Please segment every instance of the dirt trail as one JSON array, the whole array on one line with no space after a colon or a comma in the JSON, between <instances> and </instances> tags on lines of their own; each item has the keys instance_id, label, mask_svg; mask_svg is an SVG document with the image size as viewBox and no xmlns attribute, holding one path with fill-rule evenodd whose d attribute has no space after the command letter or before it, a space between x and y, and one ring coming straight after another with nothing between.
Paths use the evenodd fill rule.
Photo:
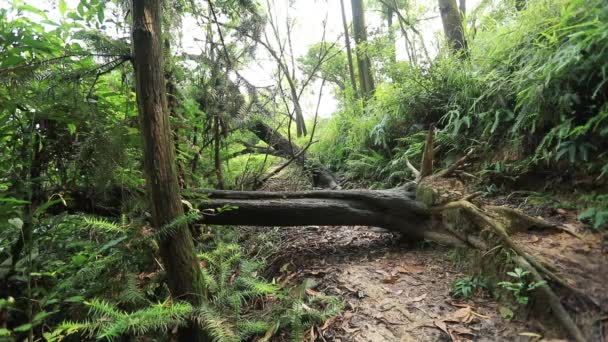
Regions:
<instances>
[{"instance_id":1,"label":"dirt trail","mask_svg":"<svg viewBox=\"0 0 608 342\"><path fill-rule=\"evenodd\" d=\"M564 334L548 328L534 317L527 316L525 320L506 320L501 317L499 304L481 295L465 301L454 300L450 294L452 281L467 276L456 270L454 264L449 259L450 249L435 245L399 245L390 233L365 227L302 227L283 229L284 242L283 258L277 262L277 266L290 273L294 280L301 281L308 278L318 283L317 290L341 297L347 304L343 313L325 326L314 330L318 341L538 341L542 338L549 339L563 338ZM591 279L584 288L593 293L596 300L605 302L605 288L608 263L593 263L592 269L579 268L580 272L588 274L576 279ZM537 252L541 255L549 250L560 254L561 249L555 247L569 238L565 233L544 231L520 235L519 239L533 239L529 249L541 248ZM563 263L566 270L585 262L562 254L553 257L567 259L571 264ZM587 248L602 254L595 245ZM571 253L579 253L575 246Z\"/></svg>"}]
</instances>

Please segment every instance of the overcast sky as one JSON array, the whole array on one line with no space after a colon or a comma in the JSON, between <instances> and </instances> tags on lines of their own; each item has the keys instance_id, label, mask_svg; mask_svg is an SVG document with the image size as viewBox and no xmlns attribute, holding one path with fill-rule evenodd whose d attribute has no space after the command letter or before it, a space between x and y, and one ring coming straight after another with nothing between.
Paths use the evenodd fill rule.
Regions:
<instances>
[{"instance_id":1,"label":"overcast sky","mask_svg":"<svg viewBox=\"0 0 608 342\"><path fill-rule=\"evenodd\" d=\"M320 42L323 36L323 22L327 17L326 32L326 41L337 41L343 46L341 13L339 0L269 0L272 6L273 13L283 28L287 17L295 21L292 37L295 58L304 55L312 44ZM436 36L442 29L441 22L435 0L411 0L420 11L426 11L424 17L434 18L421 23L419 29L423 34L427 46L432 52L436 50L437 42ZM256 57L256 61L252 62L241 74L255 85L264 86L273 84L272 74L276 65L265 52L263 48L258 47ZM200 53L202 43L196 40L204 40L204 29L198 27L194 20L185 17L183 23L184 27L181 41L183 49L190 53ZM314 115L320 83L310 85L309 90L304 94L303 107L305 116L310 117ZM57 0L22 0L26 3L33 5L48 12L49 19L58 19L60 15L57 6ZM328 116L335 111L337 103L332 94L331 88L326 85L319 113L322 116ZM375 30L386 30L378 12L368 8L366 18L369 33ZM403 40L397 34L397 59L402 60L406 59ZM350 21L351 14L350 0L344 0L347 17ZM12 0L0 0L0 8L6 8L11 5ZM471 9L477 5L480 0L467 0L467 7ZM75 8L79 0L66 0L68 7ZM259 0L265 6L266 0Z\"/></svg>"}]
</instances>

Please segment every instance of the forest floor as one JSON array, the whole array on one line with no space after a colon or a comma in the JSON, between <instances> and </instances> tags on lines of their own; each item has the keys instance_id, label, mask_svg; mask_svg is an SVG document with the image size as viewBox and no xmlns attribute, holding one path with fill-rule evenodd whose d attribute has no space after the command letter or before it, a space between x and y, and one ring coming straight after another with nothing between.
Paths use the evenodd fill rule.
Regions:
<instances>
[{"instance_id":1,"label":"forest floor","mask_svg":"<svg viewBox=\"0 0 608 342\"><path fill-rule=\"evenodd\" d=\"M318 291L337 296L345 302L345 308L340 315L307 332L307 340L330 341L568 341L558 327L537 310L518 310L511 305L516 314L513 319L503 318L511 312L507 304L500 304L486 293L479 293L466 300L456 300L450 295L453 281L467 276L453 249L428 243L402 244L391 233L367 227L310 227L281 228L281 253L273 264L276 277L298 283L306 280L315 284L311 291ZM608 311L608 263L606 241L598 234L584 233L581 240L561 231L546 230L534 231L521 232L513 238L535 255L544 259L554 266L570 283L584 292ZM608 325L608 318L596 313L577 314L586 311L582 304L564 297L564 303L570 312L576 312L575 319L592 341L608 341L603 325ZM574 214L563 210L543 213L550 215L549 219L572 223Z\"/></svg>"}]
</instances>

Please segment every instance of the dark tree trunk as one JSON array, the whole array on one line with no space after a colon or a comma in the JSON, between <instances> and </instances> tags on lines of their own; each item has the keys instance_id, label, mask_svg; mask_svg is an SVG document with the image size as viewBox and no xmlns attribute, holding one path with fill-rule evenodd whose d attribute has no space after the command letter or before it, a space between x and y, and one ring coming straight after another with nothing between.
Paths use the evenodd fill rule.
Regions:
<instances>
[{"instance_id":1,"label":"dark tree trunk","mask_svg":"<svg viewBox=\"0 0 608 342\"><path fill-rule=\"evenodd\" d=\"M172 118L179 119L178 108L178 96L179 96L177 87L175 83L175 77L173 71L173 66L168 63L165 66L165 70L166 90L169 114ZM176 158L176 163L180 188L186 187L184 166L180 163L179 158ZM179 155L179 133L178 129L173 129L172 133L173 135L174 146L176 155ZM164 52L168 59L169 58L171 49L170 39L165 37L164 42L165 48Z\"/></svg>"},{"instance_id":2,"label":"dark tree trunk","mask_svg":"<svg viewBox=\"0 0 608 342\"><path fill-rule=\"evenodd\" d=\"M221 127L220 118L218 114L213 116L214 136L214 164L217 181L217 189L225 189L224 182L222 171L222 163L220 149L221 151L221 130L220 132Z\"/></svg>"},{"instance_id":3,"label":"dark tree trunk","mask_svg":"<svg viewBox=\"0 0 608 342\"><path fill-rule=\"evenodd\" d=\"M31 128L40 131L29 133L32 139L28 139L24 143L22 156L23 160L31 160L31 164L24 166L22 179L25 180L21 185L19 190L22 192L23 198L30 202L25 209L23 224L21 228L21 233L18 239L11 248L11 259L12 257L11 274L23 253L32 242L34 226L34 213L38 207L42 202L43 197L41 180L42 170L45 166L43 160L45 155L44 146L40 140L42 135L47 133L48 120L40 120ZM38 125L38 129L34 128ZM41 145L43 149L40 149Z\"/></svg>"},{"instance_id":4,"label":"dark tree trunk","mask_svg":"<svg viewBox=\"0 0 608 342\"><path fill-rule=\"evenodd\" d=\"M363 4L362 0L351 0L353 19L354 36L356 45L356 50L358 69L361 91L363 97L368 97L372 95L374 90L374 82L372 73L370 60L366 51L367 35Z\"/></svg>"},{"instance_id":5,"label":"dark tree trunk","mask_svg":"<svg viewBox=\"0 0 608 342\"><path fill-rule=\"evenodd\" d=\"M346 16L344 6L344 0L340 0L341 8L341 13L343 25L345 44L347 52L348 63L349 73L351 83L355 96L358 97L358 93L353 61L351 46L350 41L350 36Z\"/></svg>"},{"instance_id":6,"label":"dark tree trunk","mask_svg":"<svg viewBox=\"0 0 608 342\"><path fill-rule=\"evenodd\" d=\"M339 183L334 175L326 168L318 163L311 162L307 153L302 153L301 149L284 137L278 132L266 124L261 121L256 121L249 129L260 139L265 142L276 152L274 155L288 159L295 158L294 162L305 170L303 171L310 173L312 177L314 187L329 189L335 189L340 188Z\"/></svg>"},{"instance_id":7,"label":"dark tree trunk","mask_svg":"<svg viewBox=\"0 0 608 342\"><path fill-rule=\"evenodd\" d=\"M423 203L414 200L415 195L410 186L386 190L332 190L289 192L224 191L199 191L207 199L199 208L207 211L219 208L235 208L228 210L223 210L216 215L205 216L203 220L204 224L270 226L335 225L362 225L379 227L403 233L412 237L421 237L430 226L430 213Z\"/></svg>"},{"instance_id":8,"label":"dark tree trunk","mask_svg":"<svg viewBox=\"0 0 608 342\"><path fill-rule=\"evenodd\" d=\"M175 162L175 155L168 114L161 39L161 0L133 0L132 5L133 26L132 34L137 100L143 138L144 154L144 162L148 194L152 215L152 224L155 229L159 229L183 214ZM190 231L184 226L169 238L159 241L160 253L167 275L168 285L174 300L183 300L195 305L201 303L204 290L204 286ZM179 330L180 340L185 341L199 340L204 337L196 325L192 324Z\"/></svg>"},{"instance_id":9,"label":"dark tree trunk","mask_svg":"<svg viewBox=\"0 0 608 342\"><path fill-rule=\"evenodd\" d=\"M462 17L457 6L456 0L439 0L439 8L446 37L449 47L455 52L466 52L467 48L462 22Z\"/></svg>"}]
</instances>

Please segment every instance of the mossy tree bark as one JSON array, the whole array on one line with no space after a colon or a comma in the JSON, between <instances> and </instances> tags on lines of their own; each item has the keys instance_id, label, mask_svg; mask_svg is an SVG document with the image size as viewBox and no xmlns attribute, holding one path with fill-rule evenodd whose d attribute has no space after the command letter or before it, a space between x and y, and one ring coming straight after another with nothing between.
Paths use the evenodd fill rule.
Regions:
<instances>
[{"instance_id":1,"label":"mossy tree bark","mask_svg":"<svg viewBox=\"0 0 608 342\"><path fill-rule=\"evenodd\" d=\"M467 45L464 34L462 19L456 0L439 0L439 8L442 20L444 30L448 44L455 53L461 52L466 53Z\"/></svg>"},{"instance_id":2,"label":"mossy tree bark","mask_svg":"<svg viewBox=\"0 0 608 342\"><path fill-rule=\"evenodd\" d=\"M351 84L356 97L357 95L358 89L356 81L352 53L350 41L350 36L347 22L346 17L344 5L344 0L340 0L341 8L341 12L344 34L345 44L347 53L349 72Z\"/></svg>"},{"instance_id":3,"label":"mossy tree bark","mask_svg":"<svg viewBox=\"0 0 608 342\"><path fill-rule=\"evenodd\" d=\"M133 0L132 5L133 25L132 29L133 61L135 71L137 100L144 146L144 162L148 194L152 215L153 228L159 229L183 214L175 162L175 154L169 121L161 40L161 0ZM174 300L183 300L195 305L201 302L203 291L202 278L190 232L185 225L169 238L159 241L161 258L167 274L169 288ZM205 337L194 324L179 330L180 340L187 341L200 340Z\"/></svg>"},{"instance_id":4,"label":"mossy tree bark","mask_svg":"<svg viewBox=\"0 0 608 342\"><path fill-rule=\"evenodd\" d=\"M375 87L371 68L371 64L366 50L367 34L365 22L364 9L362 0L351 0L351 4L352 8L354 36L356 45L356 50L358 70L361 92L364 98L372 95Z\"/></svg>"}]
</instances>

